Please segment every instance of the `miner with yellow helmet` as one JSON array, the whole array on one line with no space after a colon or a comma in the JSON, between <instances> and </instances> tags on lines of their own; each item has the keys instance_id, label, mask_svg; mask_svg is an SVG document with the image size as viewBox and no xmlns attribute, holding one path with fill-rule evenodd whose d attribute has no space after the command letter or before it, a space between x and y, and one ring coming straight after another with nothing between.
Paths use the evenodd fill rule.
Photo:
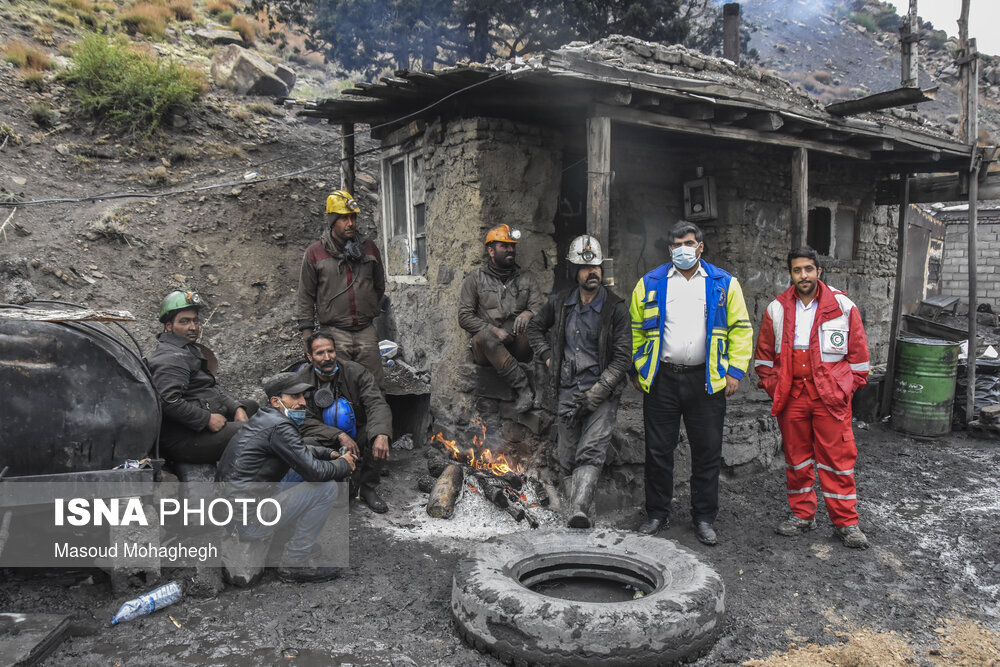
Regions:
<instances>
[{"instance_id":1,"label":"miner with yellow helmet","mask_svg":"<svg viewBox=\"0 0 1000 667\"><path fill-rule=\"evenodd\" d=\"M325 214L326 228L322 236L305 250L301 268L296 303L296 316L307 358L312 358L309 342L314 333L323 333L332 338L338 358L358 363L372 375L379 390L384 386L384 375L374 320L380 313L381 302L385 292L385 271L380 251L374 242L363 238L358 229L359 204L347 190L337 190L326 197ZM358 492L364 502L375 511L384 512L387 506L377 491L382 463L390 458L387 438L362 445L362 456L352 482L351 496Z\"/></svg>"},{"instance_id":2,"label":"miner with yellow helmet","mask_svg":"<svg viewBox=\"0 0 1000 667\"><path fill-rule=\"evenodd\" d=\"M552 393L557 399L558 430L556 456L564 477L564 488L570 508L569 528L590 528L593 521L590 508L615 426L619 401L631 361L631 322L626 302L602 284L603 249L596 237L586 234L572 239L566 259L574 287L551 296L528 325L528 336L536 357L548 367Z\"/></svg>"},{"instance_id":3,"label":"miner with yellow helmet","mask_svg":"<svg viewBox=\"0 0 1000 667\"><path fill-rule=\"evenodd\" d=\"M516 264L516 249L521 237L520 232L507 224L502 224L488 230L484 243L487 257L484 265L470 273L464 280L461 288L458 317L460 326L472 336L470 346L475 362L481 365L492 365L503 379L515 392L517 412L524 412L532 408L534 397L527 375L518 362L530 362L532 355L526 334L528 323L544 302L544 297L538 282L531 273L522 269Z\"/></svg>"},{"instance_id":4,"label":"miner with yellow helmet","mask_svg":"<svg viewBox=\"0 0 1000 667\"><path fill-rule=\"evenodd\" d=\"M238 401L218 388L215 376L217 361L213 352L199 341L202 331L199 313L204 304L197 292L185 290L176 290L169 293L160 304L158 318L164 329L157 337L159 343L146 361L151 372L153 384L161 400L163 414L160 437L160 451L164 458L174 463L203 464L214 463L219 459L229 440L258 409L257 403L251 400Z\"/></svg>"},{"instance_id":5,"label":"miner with yellow helmet","mask_svg":"<svg viewBox=\"0 0 1000 667\"><path fill-rule=\"evenodd\" d=\"M380 313L380 304L385 291L385 273L380 251L373 241L364 239L358 229L359 204L347 190L338 190L327 196L325 206L325 230L322 236L305 250L301 268L296 303L296 319L304 344L318 327L335 335L338 354L342 357L360 363L373 375L381 388L383 382L383 372L373 320Z\"/></svg>"}]
</instances>

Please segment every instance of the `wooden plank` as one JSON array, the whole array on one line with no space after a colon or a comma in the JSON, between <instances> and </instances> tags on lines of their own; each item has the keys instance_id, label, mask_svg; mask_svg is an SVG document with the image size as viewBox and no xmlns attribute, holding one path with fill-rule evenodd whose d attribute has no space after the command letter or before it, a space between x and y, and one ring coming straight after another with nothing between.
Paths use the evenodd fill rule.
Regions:
<instances>
[{"instance_id":1,"label":"wooden plank","mask_svg":"<svg viewBox=\"0 0 1000 667\"><path fill-rule=\"evenodd\" d=\"M740 4L735 2L730 2L723 5L723 57L735 63L739 63L740 59Z\"/></svg>"},{"instance_id":2,"label":"wooden plank","mask_svg":"<svg viewBox=\"0 0 1000 667\"><path fill-rule=\"evenodd\" d=\"M72 619L71 615L57 614L25 613L0 613L0 651L4 664L22 666L28 666L40 664L63 640L68 634Z\"/></svg>"},{"instance_id":3,"label":"wooden plank","mask_svg":"<svg viewBox=\"0 0 1000 667\"><path fill-rule=\"evenodd\" d=\"M355 196L355 137L354 135L355 127L353 123L344 123L341 125L342 147L342 159L340 165L340 175L342 188Z\"/></svg>"},{"instance_id":4,"label":"wooden plank","mask_svg":"<svg viewBox=\"0 0 1000 667\"><path fill-rule=\"evenodd\" d=\"M716 108L715 118L716 122L730 123L740 121L748 117L749 115L749 111L745 109L733 107L723 107L721 106Z\"/></svg>"},{"instance_id":5,"label":"wooden plank","mask_svg":"<svg viewBox=\"0 0 1000 667\"><path fill-rule=\"evenodd\" d=\"M66 321L70 322L93 321L97 322L120 321L135 321L134 317L129 311L119 310L96 310L92 309L70 310L53 310L29 308L20 309L16 308L0 309L0 317L17 320L59 322Z\"/></svg>"},{"instance_id":6,"label":"wooden plank","mask_svg":"<svg viewBox=\"0 0 1000 667\"><path fill-rule=\"evenodd\" d=\"M907 15L904 19L900 28L901 52L901 87L918 87L918 53L919 29L917 5L917 0L909 0L909 6Z\"/></svg>"},{"instance_id":7,"label":"wooden plank","mask_svg":"<svg viewBox=\"0 0 1000 667\"><path fill-rule=\"evenodd\" d=\"M807 239L808 219L808 151L803 148L797 148L793 153L791 165L792 177L791 181L792 187L791 216L790 225L791 249L796 249L804 245Z\"/></svg>"},{"instance_id":8,"label":"wooden plank","mask_svg":"<svg viewBox=\"0 0 1000 667\"><path fill-rule=\"evenodd\" d=\"M907 232L907 216L910 205L910 179L908 174L903 174L902 180L897 182L897 193L899 206L897 236L897 252L892 317L890 324L890 335L886 373L883 383L880 415L888 415L891 405L891 399L894 392L897 339L899 335L902 306L902 301Z\"/></svg>"},{"instance_id":9,"label":"wooden plank","mask_svg":"<svg viewBox=\"0 0 1000 667\"><path fill-rule=\"evenodd\" d=\"M945 176L924 177L911 179L909 196L911 203L962 202L968 199L968 187L963 187L962 179L956 174ZM980 201L1000 199L1000 172L993 172L980 179L977 200ZM884 180L877 183L875 204L880 205L895 205L898 201L898 181Z\"/></svg>"},{"instance_id":10,"label":"wooden plank","mask_svg":"<svg viewBox=\"0 0 1000 667\"><path fill-rule=\"evenodd\" d=\"M760 131L771 132L778 130L784 126L785 122L781 115L775 112L752 113L741 126Z\"/></svg>"},{"instance_id":11,"label":"wooden plank","mask_svg":"<svg viewBox=\"0 0 1000 667\"><path fill-rule=\"evenodd\" d=\"M826 111L836 116L845 116L931 101L935 99L937 88L923 90L907 87L877 93L858 99L835 102L825 107Z\"/></svg>"},{"instance_id":12,"label":"wooden plank","mask_svg":"<svg viewBox=\"0 0 1000 667\"><path fill-rule=\"evenodd\" d=\"M688 119L707 120L713 119L715 115L715 109L714 105L703 103L681 104L671 110L671 113Z\"/></svg>"},{"instance_id":13,"label":"wooden plank","mask_svg":"<svg viewBox=\"0 0 1000 667\"><path fill-rule=\"evenodd\" d=\"M598 105L598 112L609 116L615 121L691 134L799 148L857 159L867 160L871 157L868 151L847 146L827 144L797 137L788 137L778 133L759 132L751 129L726 126L700 121L678 118L642 110L627 108L620 108Z\"/></svg>"},{"instance_id":14,"label":"wooden plank","mask_svg":"<svg viewBox=\"0 0 1000 667\"><path fill-rule=\"evenodd\" d=\"M611 175L611 118L605 115L597 115L587 119L587 173L588 187L586 223L587 232L599 238L605 257L611 256L610 237L610 197ZM605 271L604 279L606 284L613 285L613 277Z\"/></svg>"}]
</instances>

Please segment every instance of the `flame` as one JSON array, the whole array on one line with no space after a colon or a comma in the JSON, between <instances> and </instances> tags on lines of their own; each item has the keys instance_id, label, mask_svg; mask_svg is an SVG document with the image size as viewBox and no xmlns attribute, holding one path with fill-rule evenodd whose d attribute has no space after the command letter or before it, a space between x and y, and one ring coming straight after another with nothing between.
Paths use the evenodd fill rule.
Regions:
<instances>
[{"instance_id":1,"label":"flame","mask_svg":"<svg viewBox=\"0 0 1000 667\"><path fill-rule=\"evenodd\" d=\"M432 439L442 444L450 453L453 459L464 462L468 465L477 469L487 471L497 476L501 476L507 473L519 473L523 470L519 465L514 463L502 454L494 454L489 448L485 448L486 438L486 425L480 420L473 421L481 428L480 434L473 436L473 447L463 451L456 445L456 441L446 439L440 431Z\"/></svg>"}]
</instances>

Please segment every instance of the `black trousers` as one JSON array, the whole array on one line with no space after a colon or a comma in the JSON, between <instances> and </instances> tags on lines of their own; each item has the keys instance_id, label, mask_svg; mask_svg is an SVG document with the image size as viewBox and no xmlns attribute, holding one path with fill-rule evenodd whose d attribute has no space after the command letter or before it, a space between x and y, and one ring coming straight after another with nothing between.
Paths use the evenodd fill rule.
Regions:
<instances>
[{"instance_id":1,"label":"black trousers","mask_svg":"<svg viewBox=\"0 0 1000 667\"><path fill-rule=\"evenodd\" d=\"M207 427L200 431L195 431L164 417L161 428L160 441L160 455L165 459L171 461L196 464L214 464L219 460L228 443L239 431L244 423L228 421L221 430L213 433ZM259 410L258 404L251 400L239 401L249 418Z\"/></svg>"},{"instance_id":2,"label":"black trousers","mask_svg":"<svg viewBox=\"0 0 1000 667\"><path fill-rule=\"evenodd\" d=\"M709 396L706 389L704 368L694 372L676 373L661 364L648 394L644 395L645 457L645 488L647 517L669 519L673 494L674 451L678 442L680 422L683 418L691 449L691 513L693 521L714 522L718 512L719 479L721 463L723 424L726 410L726 402L724 389Z\"/></svg>"},{"instance_id":3,"label":"black trousers","mask_svg":"<svg viewBox=\"0 0 1000 667\"><path fill-rule=\"evenodd\" d=\"M352 497L362 485L373 487L379 484L383 462L375 460L373 453L373 447L367 435L366 426L363 424L358 427L356 441L361 456L350 479L350 488ZM335 435L335 429L321 422L310 420L299 429L306 444L316 445L339 450L340 445Z\"/></svg>"}]
</instances>

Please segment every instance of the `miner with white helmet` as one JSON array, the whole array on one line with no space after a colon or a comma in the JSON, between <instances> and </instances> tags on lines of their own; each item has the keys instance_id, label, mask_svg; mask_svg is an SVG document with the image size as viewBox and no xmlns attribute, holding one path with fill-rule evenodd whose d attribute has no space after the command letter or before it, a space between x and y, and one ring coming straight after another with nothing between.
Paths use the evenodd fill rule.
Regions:
<instances>
[{"instance_id":1,"label":"miner with white helmet","mask_svg":"<svg viewBox=\"0 0 1000 667\"><path fill-rule=\"evenodd\" d=\"M485 239L485 247L488 257L485 264L465 277L461 288L458 317L460 326L472 336L470 346L476 363L482 365L491 364L516 394L516 411L524 412L532 408L534 396L525 372L518 363L531 361L532 353L526 334L528 323L544 303L544 296L537 281L530 272L522 270L516 263L516 249L521 233L504 223L489 230Z\"/></svg>"},{"instance_id":2,"label":"miner with white helmet","mask_svg":"<svg viewBox=\"0 0 1000 667\"><path fill-rule=\"evenodd\" d=\"M618 405L631 360L631 327L628 310L624 300L602 285L603 253L598 239L590 235L581 235L572 240L566 259L576 286L551 296L528 327L528 336L534 352L548 367L553 392L557 399L558 428L557 459L562 470L570 506L569 527L590 528L593 522L590 509L615 424Z\"/></svg>"},{"instance_id":3,"label":"miner with white helmet","mask_svg":"<svg viewBox=\"0 0 1000 667\"><path fill-rule=\"evenodd\" d=\"M304 346L318 326L334 336L338 353L341 357L362 364L374 377L380 388L383 384L383 373L374 318L380 314L380 305L385 292L385 273L380 251L373 241L362 238L358 230L357 217L361 207L347 190L337 190L326 198L326 221L329 226L320 239L308 246L303 257L296 300L296 317Z\"/></svg>"},{"instance_id":4,"label":"miner with white helmet","mask_svg":"<svg viewBox=\"0 0 1000 667\"><path fill-rule=\"evenodd\" d=\"M159 319L165 329L158 335L158 345L146 361L152 375L152 380L161 400L163 413L160 437L160 450L165 459L175 462L199 464L216 463L230 439L258 408L257 403L250 400L238 401L222 391L217 385L215 376L217 361L213 351L198 342L202 331L199 312L203 305L200 295L193 291L173 291L164 298L159 309Z\"/></svg>"}]
</instances>

